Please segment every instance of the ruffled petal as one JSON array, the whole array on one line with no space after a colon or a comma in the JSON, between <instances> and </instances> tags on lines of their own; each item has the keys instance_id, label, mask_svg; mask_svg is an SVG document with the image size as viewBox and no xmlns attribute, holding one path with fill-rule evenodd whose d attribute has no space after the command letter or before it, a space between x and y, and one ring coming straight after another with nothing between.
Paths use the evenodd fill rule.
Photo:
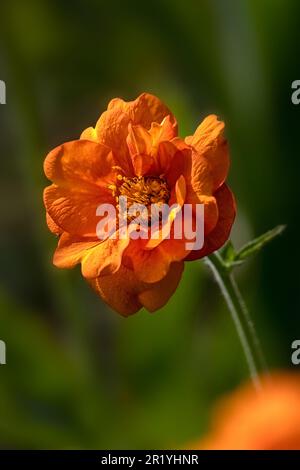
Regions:
<instances>
[{"instance_id":1,"label":"ruffled petal","mask_svg":"<svg viewBox=\"0 0 300 470\"><path fill-rule=\"evenodd\" d=\"M172 263L168 272L168 273L160 282L148 285L139 295L139 299L141 303L148 311L153 312L163 307L175 291L180 281L184 268L184 262L178 262L176 263Z\"/></svg>"},{"instance_id":2,"label":"ruffled petal","mask_svg":"<svg viewBox=\"0 0 300 470\"><path fill-rule=\"evenodd\" d=\"M48 154L44 163L44 171L47 178L53 182L65 188L70 187L72 188L77 187L97 190L97 187L107 187L107 183L111 181L115 174L114 168L116 161L110 149L102 144L84 140L76 140L61 145L57 147Z\"/></svg>"},{"instance_id":3,"label":"ruffled petal","mask_svg":"<svg viewBox=\"0 0 300 470\"><path fill-rule=\"evenodd\" d=\"M189 136L184 140L190 145L208 162L211 172L213 184L213 191L219 188L225 181L228 173L230 162L227 142L223 136L224 128L224 123L218 120L217 116L213 115L210 115L205 118L196 130L193 136Z\"/></svg>"},{"instance_id":4,"label":"ruffled petal","mask_svg":"<svg viewBox=\"0 0 300 470\"><path fill-rule=\"evenodd\" d=\"M157 223L157 228L152 227L152 232L150 238L145 245L146 250L153 249L161 243L168 237L171 238L172 236L173 223L180 212L185 201L186 193L186 186L184 177L181 175L176 182L175 186L172 190L169 202L169 210L172 206L172 208L169 212L167 217L158 224Z\"/></svg>"},{"instance_id":5,"label":"ruffled petal","mask_svg":"<svg viewBox=\"0 0 300 470\"><path fill-rule=\"evenodd\" d=\"M56 267L63 268L72 268L80 262L86 256L89 251L101 243L98 239L94 239L84 238L68 234L69 233L63 233L61 236L53 258L53 263Z\"/></svg>"},{"instance_id":6,"label":"ruffled petal","mask_svg":"<svg viewBox=\"0 0 300 470\"><path fill-rule=\"evenodd\" d=\"M137 125L139 124L149 130L153 122L161 123L165 117L169 116L170 121L176 132L177 132L177 124L173 115L164 103L155 96L148 93L143 93L133 101L127 102L119 98L116 98L111 101L108 106L108 111L114 110L124 113L128 115L133 124Z\"/></svg>"},{"instance_id":7,"label":"ruffled petal","mask_svg":"<svg viewBox=\"0 0 300 470\"><path fill-rule=\"evenodd\" d=\"M80 138L82 140L89 140L94 142L98 142L98 138L97 133L95 128L91 127L90 127L86 129L81 133Z\"/></svg>"},{"instance_id":8,"label":"ruffled petal","mask_svg":"<svg viewBox=\"0 0 300 470\"><path fill-rule=\"evenodd\" d=\"M161 123L167 116L169 121L166 122L163 127L166 135L168 129L170 135L170 126L173 129L172 134L177 135L177 124L175 119L170 111L158 98L150 94L144 93L133 101L127 102L119 98L113 99L109 104L107 110L100 117L96 124L95 129L91 128L86 129L81 135L81 139L87 139L103 143L112 149L116 156L119 165L127 176L133 176L134 170L127 146L126 141L129 123L142 126L148 131L154 123Z\"/></svg>"},{"instance_id":9,"label":"ruffled petal","mask_svg":"<svg viewBox=\"0 0 300 470\"><path fill-rule=\"evenodd\" d=\"M234 197L228 186L224 184L218 189L214 195L216 199L218 207L219 215L218 221L216 226L205 238L203 249L196 251L191 251L185 260L189 261L202 258L202 257L206 256L222 247L229 237L236 213L236 206Z\"/></svg>"},{"instance_id":10,"label":"ruffled petal","mask_svg":"<svg viewBox=\"0 0 300 470\"><path fill-rule=\"evenodd\" d=\"M186 188L185 204L191 204L193 207L193 212L196 216L196 204L204 204L204 224L205 234L208 234L216 225L218 218L218 209L215 197L211 193L213 185L212 186L211 172L208 163L202 156L192 148L188 148L184 142L179 139L174 139L172 143L179 149L175 155L168 177L170 182L179 170L184 176Z\"/></svg>"},{"instance_id":11,"label":"ruffled petal","mask_svg":"<svg viewBox=\"0 0 300 470\"><path fill-rule=\"evenodd\" d=\"M152 146L152 141L151 136L147 130L143 126L139 125L134 125L129 124L128 129L127 143L132 162L134 169L135 174L138 176L143 176L149 171L153 164L153 157L151 156Z\"/></svg>"},{"instance_id":12,"label":"ruffled petal","mask_svg":"<svg viewBox=\"0 0 300 470\"><path fill-rule=\"evenodd\" d=\"M201 153L192 148L191 157L191 166L188 170L189 178L187 178L187 193L194 193L199 196L202 195L209 195L209 196L213 194L213 181L211 169L207 161Z\"/></svg>"},{"instance_id":13,"label":"ruffled petal","mask_svg":"<svg viewBox=\"0 0 300 470\"><path fill-rule=\"evenodd\" d=\"M219 216L219 212L217 202L215 197L213 196L199 195L198 197L196 193L189 191L185 200L185 204L191 204L192 206L193 213L196 217L196 208L197 204L201 205L202 203L204 206L204 231L206 235L210 233L215 227L218 221Z\"/></svg>"},{"instance_id":14,"label":"ruffled petal","mask_svg":"<svg viewBox=\"0 0 300 470\"><path fill-rule=\"evenodd\" d=\"M177 136L177 129L175 125L175 128L170 116L166 116L161 123L156 122L152 122L149 132L151 136L152 140L152 145L155 152L156 153L158 149L160 143L165 142L169 142Z\"/></svg>"},{"instance_id":15,"label":"ruffled petal","mask_svg":"<svg viewBox=\"0 0 300 470\"><path fill-rule=\"evenodd\" d=\"M46 222L48 227L50 231L56 235L59 235L64 232L63 231L62 228L57 225L53 220L47 212L46 215Z\"/></svg>"},{"instance_id":16,"label":"ruffled petal","mask_svg":"<svg viewBox=\"0 0 300 470\"><path fill-rule=\"evenodd\" d=\"M44 202L46 209L50 216L57 226L62 228L64 231L74 235L80 235L88 237L97 237L97 226L101 219L96 214L98 207L102 204L110 203L112 208L115 201L111 194L101 188L95 194L95 191L80 190L80 187L68 188L63 188L53 184L44 190Z\"/></svg>"},{"instance_id":17,"label":"ruffled petal","mask_svg":"<svg viewBox=\"0 0 300 470\"><path fill-rule=\"evenodd\" d=\"M72 268L77 264L81 263L82 273L84 277L89 279L114 273L120 268L124 249L128 246L129 238L125 239L119 239L116 233L116 238L109 238L103 241L100 241L96 239L84 238L64 233L61 237L57 248L55 252L53 261L54 265L60 268Z\"/></svg>"},{"instance_id":18,"label":"ruffled petal","mask_svg":"<svg viewBox=\"0 0 300 470\"><path fill-rule=\"evenodd\" d=\"M93 279L89 279L89 283L100 297L113 309L125 317L135 313L143 307L139 300L138 295L143 286L137 281L136 277L132 271L122 266L121 267L118 272L112 275L104 276Z\"/></svg>"},{"instance_id":19,"label":"ruffled petal","mask_svg":"<svg viewBox=\"0 0 300 470\"><path fill-rule=\"evenodd\" d=\"M149 131L142 126L129 124L128 131L127 142L135 173L138 176L142 176L148 174L160 176L168 172L177 149L169 140L173 138L176 134L174 127L168 115L161 124L153 122Z\"/></svg>"},{"instance_id":20,"label":"ruffled petal","mask_svg":"<svg viewBox=\"0 0 300 470\"><path fill-rule=\"evenodd\" d=\"M198 204L203 204L204 206L204 231L205 235L211 233L212 230L216 227L219 217L219 210L217 202L215 197L213 196L205 196L205 195L199 197Z\"/></svg>"},{"instance_id":21,"label":"ruffled petal","mask_svg":"<svg viewBox=\"0 0 300 470\"><path fill-rule=\"evenodd\" d=\"M170 187L174 185L180 175L184 175L187 186L187 193L192 192L202 195L211 195L213 185L212 183L211 170L206 159L192 147L188 145L180 138L176 138L169 142L163 143L166 148L167 153L171 154L172 157L167 160L168 165L166 165L165 174Z\"/></svg>"},{"instance_id":22,"label":"ruffled petal","mask_svg":"<svg viewBox=\"0 0 300 470\"><path fill-rule=\"evenodd\" d=\"M128 268L133 270L137 278L141 281L149 283L154 283L159 281L166 276L170 268L171 263L183 260L190 252L186 247L186 239L173 239L171 238L163 240L159 245L152 249L147 249L147 240L140 239L136 240L131 240L127 248L124 252L123 259L123 264Z\"/></svg>"},{"instance_id":23,"label":"ruffled petal","mask_svg":"<svg viewBox=\"0 0 300 470\"><path fill-rule=\"evenodd\" d=\"M90 279L115 273L121 267L123 253L130 241L129 237L120 240L116 233L116 238L108 238L89 251L82 259L82 275L86 278Z\"/></svg>"},{"instance_id":24,"label":"ruffled petal","mask_svg":"<svg viewBox=\"0 0 300 470\"><path fill-rule=\"evenodd\" d=\"M124 113L117 107L106 110L100 117L96 124L95 130L97 135L97 140L112 149L113 152L117 160L117 164L126 176L134 176L134 171L128 148L126 140L128 133L128 126L130 122L130 116Z\"/></svg>"},{"instance_id":25,"label":"ruffled petal","mask_svg":"<svg viewBox=\"0 0 300 470\"><path fill-rule=\"evenodd\" d=\"M172 143L168 141L164 141L159 143L155 157L155 170L157 175L163 175L167 180L170 188L172 187L183 171L183 166L182 155ZM175 169L176 163L178 163L176 171L172 173L172 179L170 174L172 169Z\"/></svg>"},{"instance_id":26,"label":"ruffled petal","mask_svg":"<svg viewBox=\"0 0 300 470\"><path fill-rule=\"evenodd\" d=\"M49 153L45 160L44 167L46 176L55 183L44 190L44 202L48 213L53 222L64 231L74 234L90 236L95 236L97 224L100 218L96 216L96 211L98 206L103 203L109 203L114 204L114 199L108 187L116 179L115 160L110 149L98 143L86 141L74 141L59 146Z\"/></svg>"},{"instance_id":27,"label":"ruffled petal","mask_svg":"<svg viewBox=\"0 0 300 470\"><path fill-rule=\"evenodd\" d=\"M143 307L152 312L162 307L170 298L176 289L181 278L184 266L183 262L172 264L166 277L159 282L149 284L138 280L134 272L123 266L113 275L103 276L93 279L89 281L92 286L95 290L109 306L124 316L128 316L135 313Z\"/></svg>"}]
</instances>

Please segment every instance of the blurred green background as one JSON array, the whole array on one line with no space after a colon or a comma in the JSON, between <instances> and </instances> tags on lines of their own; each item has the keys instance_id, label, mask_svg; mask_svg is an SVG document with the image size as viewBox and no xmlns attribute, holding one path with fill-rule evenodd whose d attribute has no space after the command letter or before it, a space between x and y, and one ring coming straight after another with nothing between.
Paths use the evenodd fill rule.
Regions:
<instances>
[{"instance_id":1,"label":"blurred green background","mask_svg":"<svg viewBox=\"0 0 300 470\"><path fill-rule=\"evenodd\" d=\"M290 366L290 343L300 335L299 302L299 194L299 124L300 108L291 104L291 82L300 78L300 56L298 49L300 4L298 0L216 0L89 1L11 0L0 5L0 78L7 84L7 104L0 106L1 182L0 186L1 232L0 338L7 343L7 365L0 366L0 448L161 448L182 446L205 433L213 404L218 397L232 389L249 375L234 327L216 285L201 261L188 264L180 287L164 309L151 315L144 311L126 320L109 310L81 279L80 270L62 271L53 267L51 260L57 241L47 230L41 192L47 183L42 170L43 158L52 147L77 137L83 129L94 124L110 99L118 95L129 101L144 91L153 92L168 104L177 117L181 135L191 134L202 118L210 112L219 114L226 123L232 161L230 184L237 198L238 214L232 237L237 246L281 222L288 225L287 232L237 273L240 286L253 316L269 364L274 368Z\"/></svg>"}]
</instances>

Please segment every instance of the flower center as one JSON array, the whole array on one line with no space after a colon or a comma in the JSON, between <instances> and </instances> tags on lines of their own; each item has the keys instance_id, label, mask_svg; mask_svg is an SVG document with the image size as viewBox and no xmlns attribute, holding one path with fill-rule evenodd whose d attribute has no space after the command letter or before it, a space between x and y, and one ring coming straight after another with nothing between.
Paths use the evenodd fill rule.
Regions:
<instances>
[{"instance_id":1,"label":"flower center","mask_svg":"<svg viewBox=\"0 0 300 470\"><path fill-rule=\"evenodd\" d=\"M167 203L169 199L170 195L167 183L164 178L158 177L154 177L151 176L147 177L137 177L129 178L123 177L123 183L118 189L119 196L123 196L127 197L128 206L135 204L142 204L147 207L153 204L158 204Z\"/></svg>"},{"instance_id":2,"label":"flower center","mask_svg":"<svg viewBox=\"0 0 300 470\"><path fill-rule=\"evenodd\" d=\"M134 204L141 204L148 209L146 218L150 224L151 220L150 209L152 204L155 204L157 209L163 204L168 203L170 197L170 193L167 182L164 178L155 176L139 177L131 177L131 178L120 175L117 178L121 185L111 185L110 188L112 191L117 203L117 207L119 208L119 198L122 196L127 198L127 205L128 209ZM131 216L129 218L127 215L127 221L135 218Z\"/></svg>"}]
</instances>

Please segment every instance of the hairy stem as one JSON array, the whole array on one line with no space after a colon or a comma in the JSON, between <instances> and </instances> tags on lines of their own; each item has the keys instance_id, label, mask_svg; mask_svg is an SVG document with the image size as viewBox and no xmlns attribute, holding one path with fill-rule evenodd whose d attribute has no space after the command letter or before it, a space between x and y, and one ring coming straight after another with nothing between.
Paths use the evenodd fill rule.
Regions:
<instances>
[{"instance_id":1,"label":"hairy stem","mask_svg":"<svg viewBox=\"0 0 300 470\"><path fill-rule=\"evenodd\" d=\"M247 308L232 274L228 268L224 264L221 256L217 251L205 259L206 264L210 267L225 299L237 331L247 362L252 380L257 390L261 390L261 381L259 375L260 370L266 369L265 362L255 330L253 323L249 315Z\"/></svg>"}]
</instances>

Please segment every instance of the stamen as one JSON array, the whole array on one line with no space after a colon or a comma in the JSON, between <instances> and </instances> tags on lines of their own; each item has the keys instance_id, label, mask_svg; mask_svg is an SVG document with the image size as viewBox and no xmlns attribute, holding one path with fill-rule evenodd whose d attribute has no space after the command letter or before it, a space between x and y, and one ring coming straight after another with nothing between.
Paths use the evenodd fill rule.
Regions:
<instances>
[{"instance_id":1,"label":"stamen","mask_svg":"<svg viewBox=\"0 0 300 470\"><path fill-rule=\"evenodd\" d=\"M141 204L145 206L149 209L148 214L148 221L151 222L150 207L151 204L159 204L167 203L170 197L170 192L166 180L159 177L150 176L146 177L135 177L131 178L123 177L123 184L118 189L119 195L126 196L129 208L133 204Z\"/></svg>"},{"instance_id":2,"label":"stamen","mask_svg":"<svg viewBox=\"0 0 300 470\"><path fill-rule=\"evenodd\" d=\"M148 208L148 222L151 222L150 208L151 204L155 204L159 206L165 203L168 203L170 196L170 192L166 180L161 176L132 177L130 178L118 174L117 177L118 182L122 183L121 185L111 184L107 186L111 190L117 204L116 205L117 209L119 209L119 197L124 195L127 199L127 203L128 207L134 204L142 204Z\"/></svg>"}]
</instances>

